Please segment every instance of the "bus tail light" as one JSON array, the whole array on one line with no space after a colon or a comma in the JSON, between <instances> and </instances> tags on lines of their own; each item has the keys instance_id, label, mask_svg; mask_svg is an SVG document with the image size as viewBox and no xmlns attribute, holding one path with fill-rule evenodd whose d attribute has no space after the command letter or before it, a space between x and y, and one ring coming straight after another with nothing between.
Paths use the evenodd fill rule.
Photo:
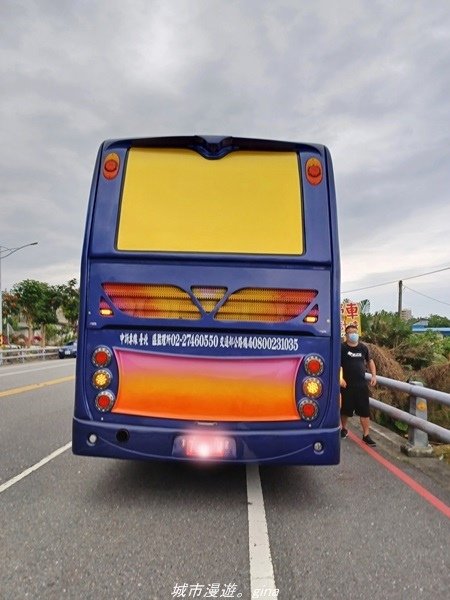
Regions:
<instances>
[{"instance_id":1,"label":"bus tail light","mask_svg":"<svg viewBox=\"0 0 450 600\"><path fill-rule=\"evenodd\" d=\"M313 376L319 376L323 373L324 367L324 362L322 358L318 355L311 354L307 356L304 360L304 367L307 374Z\"/></svg>"},{"instance_id":2,"label":"bus tail light","mask_svg":"<svg viewBox=\"0 0 450 600\"><path fill-rule=\"evenodd\" d=\"M98 346L94 351L92 355L92 362L95 367L106 367L110 364L112 357L112 352L108 347L104 346Z\"/></svg>"},{"instance_id":3,"label":"bus tail light","mask_svg":"<svg viewBox=\"0 0 450 600\"><path fill-rule=\"evenodd\" d=\"M314 399L304 398L298 404L298 411L300 416L302 420L310 421L316 418L318 414L319 408L317 403Z\"/></svg>"},{"instance_id":4,"label":"bus tail light","mask_svg":"<svg viewBox=\"0 0 450 600\"><path fill-rule=\"evenodd\" d=\"M303 380L302 388L304 395L310 398L317 398L321 396L323 387L322 386L322 382L317 378L313 377L309 377Z\"/></svg>"},{"instance_id":5,"label":"bus tail light","mask_svg":"<svg viewBox=\"0 0 450 600\"><path fill-rule=\"evenodd\" d=\"M322 165L319 159L315 158L311 158L307 160L305 168L306 173L306 177L309 183L314 186L320 184L323 178L323 170Z\"/></svg>"},{"instance_id":6,"label":"bus tail light","mask_svg":"<svg viewBox=\"0 0 450 600\"><path fill-rule=\"evenodd\" d=\"M97 389L106 389L110 385L112 378L112 372L107 369L102 369L95 371L92 377L92 385Z\"/></svg>"},{"instance_id":7,"label":"bus tail light","mask_svg":"<svg viewBox=\"0 0 450 600\"><path fill-rule=\"evenodd\" d=\"M117 153L109 153L105 158L103 164L103 175L105 179L112 180L117 176L119 171L120 161L119 157Z\"/></svg>"},{"instance_id":8,"label":"bus tail light","mask_svg":"<svg viewBox=\"0 0 450 600\"><path fill-rule=\"evenodd\" d=\"M95 399L95 403L97 408L100 412L109 412L113 408L115 401L115 396L110 390L106 390L101 392L97 395Z\"/></svg>"}]
</instances>

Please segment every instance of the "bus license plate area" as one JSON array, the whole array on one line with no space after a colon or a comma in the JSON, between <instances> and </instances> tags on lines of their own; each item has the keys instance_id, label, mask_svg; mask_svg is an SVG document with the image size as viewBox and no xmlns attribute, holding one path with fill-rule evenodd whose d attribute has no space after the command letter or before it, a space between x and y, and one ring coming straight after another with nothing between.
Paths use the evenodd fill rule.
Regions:
<instances>
[{"instance_id":1,"label":"bus license plate area","mask_svg":"<svg viewBox=\"0 0 450 600\"><path fill-rule=\"evenodd\" d=\"M215 459L236 458L236 443L234 439L229 436L197 434L188 434L177 436L174 441L173 450L173 456L199 459Z\"/></svg>"}]
</instances>

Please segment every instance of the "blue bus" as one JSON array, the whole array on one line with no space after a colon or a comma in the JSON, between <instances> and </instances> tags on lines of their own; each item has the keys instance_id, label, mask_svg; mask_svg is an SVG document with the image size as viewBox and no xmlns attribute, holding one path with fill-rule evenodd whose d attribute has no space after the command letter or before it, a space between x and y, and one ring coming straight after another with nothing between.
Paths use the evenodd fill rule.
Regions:
<instances>
[{"instance_id":1,"label":"blue bus","mask_svg":"<svg viewBox=\"0 0 450 600\"><path fill-rule=\"evenodd\" d=\"M340 276L335 192L331 156L323 145L233 137L182 136L104 141L99 150L90 193L81 268L81 294L72 449L75 454L129 459L323 465L339 463Z\"/></svg>"}]
</instances>

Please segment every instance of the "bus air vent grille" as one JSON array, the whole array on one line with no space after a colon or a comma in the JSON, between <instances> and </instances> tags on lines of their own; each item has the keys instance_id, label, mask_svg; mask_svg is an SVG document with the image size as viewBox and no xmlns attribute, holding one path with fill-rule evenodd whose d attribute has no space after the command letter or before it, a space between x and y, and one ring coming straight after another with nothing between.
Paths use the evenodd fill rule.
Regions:
<instances>
[{"instance_id":1,"label":"bus air vent grille","mask_svg":"<svg viewBox=\"0 0 450 600\"><path fill-rule=\"evenodd\" d=\"M188 293L176 286L168 285L136 284L120 283L104 283L102 287L114 306L125 314L140 318L152 319L156 318L165 319L199 320L202 316L199 310L195 305Z\"/></svg>"},{"instance_id":2,"label":"bus air vent grille","mask_svg":"<svg viewBox=\"0 0 450 600\"><path fill-rule=\"evenodd\" d=\"M309 289L298 290L294 289L254 288L244 288L233 293L220 308L214 318L220 321L252 321L272 323L283 322L290 320L302 314L316 298L318 291Z\"/></svg>"}]
</instances>

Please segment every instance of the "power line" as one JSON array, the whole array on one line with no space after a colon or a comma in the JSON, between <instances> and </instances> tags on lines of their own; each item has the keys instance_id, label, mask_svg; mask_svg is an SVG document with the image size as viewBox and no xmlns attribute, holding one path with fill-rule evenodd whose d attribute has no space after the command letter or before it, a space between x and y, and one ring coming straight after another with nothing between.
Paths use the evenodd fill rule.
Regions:
<instances>
[{"instance_id":1,"label":"power line","mask_svg":"<svg viewBox=\"0 0 450 600\"><path fill-rule=\"evenodd\" d=\"M442 301L417 291L412 289L407 286L403 286L404 288L405 289L406 289L424 297L446 305L450 307L450 303Z\"/></svg>"},{"instance_id":2,"label":"power line","mask_svg":"<svg viewBox=\"0 0 450 600\"><path fill-rule=\"evenodd\" d=\"M446 267L424 273L417 275L407 277L399 278L391 281L373 285L341 292L341 295L349 293L356 292L383 286L398 283L400 279L402 281L414 278L422 277L428 275L440 272L447 270L450 270L450 266Z\"/></svg>"}]
</instances>

